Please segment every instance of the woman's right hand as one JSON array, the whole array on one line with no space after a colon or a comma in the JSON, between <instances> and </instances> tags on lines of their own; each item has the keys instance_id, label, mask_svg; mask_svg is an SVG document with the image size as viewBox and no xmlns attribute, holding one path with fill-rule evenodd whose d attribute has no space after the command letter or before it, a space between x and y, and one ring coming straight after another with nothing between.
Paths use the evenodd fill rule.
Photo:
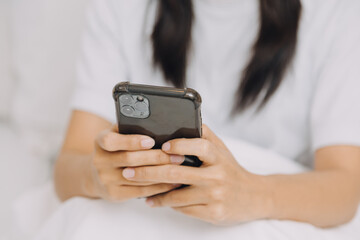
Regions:
<instances>
[{"instance_id":1,"label":"woman's right hand","mask_svg":"<svg viewBox=\"0 0 360 240\"><path fill-rule=\"evenodd\" d=\"M88 186L92 196L99 197L111 201L120 202L135 198L147 197L166 192L179 187L179 185L149 182L132 182L125 179L124 175L132 173L123 170L128 167L159 165L170 164L182 164L185 158L181 156L171 156L160 150L152 150L151 148L155 145L155 141L150 137L138 135L123 135L118 133L116 126L112 129L106 130L100 133L97 138L95 144L95 150L93 154L91 163L92 173L91 182Z\"/></svg>"}]
</instances>

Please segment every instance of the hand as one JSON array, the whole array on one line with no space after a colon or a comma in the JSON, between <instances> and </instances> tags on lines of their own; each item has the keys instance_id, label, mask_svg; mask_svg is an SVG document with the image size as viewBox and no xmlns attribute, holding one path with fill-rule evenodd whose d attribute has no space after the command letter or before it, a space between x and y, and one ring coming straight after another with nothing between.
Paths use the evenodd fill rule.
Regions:
<instances>
[{"instance_id":1,"label":"hand","mask_svg":"<svg viewBox=\"0 0 360 240\"><path fill-rule=\"evenodd\" d=\"M142 167L129 168L124 171L133 177L127 177L127 179L133 182L161 182L174 184L178 183L191 185L188 187L176 190L148 198L147 203L153 207L163 207L168 206L184 214L209 222L220 225L225 225L254 220L262 218L266 218L270 204L268 200L264 195L267 190L263 189L262 177L251 174L242 168L237 162L224 144L208 127L203 126L203 139L180 139L169 141L163 145L162 150L168 154L185 155L194 155L204 162L202 167L198 168L170 165Z\"/></svg>"},{"instance_id":2,"label":"hand","mask_svg":"<svg viewBox=\"0 0 360 240\"><path fill-rule=\"evenodd\" d=\"M92 160L92 191L94 195L110 201L115 201L120 202L135 198L152 196L161 193L167 192L179 186L177 185L152 181L142 181L136 182L130 181L123 177L123 169L126 167L147 166L173 164L180 164L184 161L184 157L180 156L172 156L167 154L160 150L150 150L155 144L154 140L150 137L137 135L122 135L117 132L117 128L104 131L98 135L95 145L95 149Z\"/></svg>"}]
</instances>

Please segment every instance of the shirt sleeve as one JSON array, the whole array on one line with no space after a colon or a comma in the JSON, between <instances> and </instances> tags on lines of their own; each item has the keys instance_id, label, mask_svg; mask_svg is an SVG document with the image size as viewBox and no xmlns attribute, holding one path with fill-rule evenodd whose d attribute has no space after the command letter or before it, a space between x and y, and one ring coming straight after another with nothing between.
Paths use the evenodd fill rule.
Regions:
<instances>
[{"instance_id":1,"label":"shirt sleeve","mask_svg":"<svg viewBox=\"0 0 360 240\"><path fill-rule=\"evenodd\" d=\"M357 25L360 21L360 4L356 3L345 6L343 11L334 20L336 23L331 31L333 35L328 35L332 43L326 46L326 53L322 65L321 70L318 75L318 80L313 99L310 119L312 139L312 147L314 151L325 146L336 145L351 145L360 146L360 46L360 31Z\"/></svg>"},{"instance_id":2,"label":"shirt sleeve","mask_svg":"<svg viewBox=\"0 0 360 240\"><path fill-rule=\"evenodd\" d=\"M119 19L118 2L111 0L94 0L90 6L87 15L87 27L83 37L81 58L80 56L77 68L77 83L72 102L72 109L89 112L97 115L113 123L115 122L116 117L114 103L112 96L112 88L119 82L127 80L127 76L122 46L121 28Z\"/></svg>"}]
</instances>

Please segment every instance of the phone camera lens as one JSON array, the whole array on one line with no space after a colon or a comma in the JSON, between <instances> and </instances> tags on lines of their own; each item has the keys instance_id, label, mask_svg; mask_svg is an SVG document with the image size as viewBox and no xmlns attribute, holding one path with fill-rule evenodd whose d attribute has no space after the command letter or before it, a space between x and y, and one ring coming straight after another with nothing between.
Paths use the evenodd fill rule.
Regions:
<instances>
[{"instance_id":1,"label":"phone camera lens","mask_svg":"<svg viewBox=\"0 0 360 240\"><path fill-rule=\"evenodd\" d=\"M128 105L132 103L133 101L133 99L131 95L121 95L120 98L121 103L124 103L122 104Z\"/></svg>"},{"instance_id":2,"label":"phone camera lens","mask_svg":"<svg viewBox=\"0 0 360 240\"><path fill-rule=\"evenodd\" d=\"M135 105L135 109L136 109L141 112L144 112L148 110L148 106L143 102L137 102Z\"/></svg>"},{"instance_id":3,"label":"phone camera lens","mask_svg":"<svg viewBox=\"0 0 360 240\"><path fill-rule=\"evenodd\" d=\"M124 106L123 108L122 106L121 112L126 116L132 116L134 114L135 110L130 106Z\"/></svg>"}]
</instances>

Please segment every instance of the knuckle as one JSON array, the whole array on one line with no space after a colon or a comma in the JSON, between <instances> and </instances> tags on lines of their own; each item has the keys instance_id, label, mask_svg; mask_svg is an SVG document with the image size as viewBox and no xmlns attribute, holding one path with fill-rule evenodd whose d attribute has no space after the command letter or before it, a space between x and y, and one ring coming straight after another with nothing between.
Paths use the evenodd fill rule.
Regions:
<instances>
[{"instance_id":1,"label":"knuckle","mask_svg":"<svg viewBox=\"0 0 360 240\"><path fill-rule=\"evenodd\" d=\"M211 148L210 143L207 141L203 141L201 147L202 145L201 149L202 155L205 156L207 155Z\"/></svg>"},{"instance_id":2,"label":"knuckle","mask_svg":"<svg viewBox=\"0 0 360 240\"><path fill-rule=\"evenodd\" d=\"M211 218L213 223L219 225L217 224L222 224L220 223L224 222L225 218L226 215L224 206L219 204L214 206L213 206L211 210Z\"/></svg>"},{"instance_id":3,"label":"knuckle","mask_svg":"<svg viewBox=\"0 0 360 240\"><path fill-rule=\"evenodd\" d=\"M158 162L162 162L163 160L162 152L158 150L157 150L155 151L154 152L154 157L157 161Z\"/></svg>"},{"instance_id":4,"label":"knuckle","mask_svg":"<svg viewBox=\"0 0 360 240\"><path fill-rule=\"evenodd\" d=\"M149 174L148 169L147 167L140 167L142 168L138 168L134 171L136 171L136 174L135 175L137 179L145 179L147 178Z\"/></svg>"},{"instance_id":5,"label":"knuckle","mask_svg":"<svg viewBox=\"0 0 360 240\"><path fill-rule=\"evenodd\" d=\"M223 188L219 187L217 188L215 188L211 190L210 195L211 199L216 200L214 201L219 201L223 200L224 196L225 196L225 192Z\"/></svg>"},{"instance_id":6,"label":"knuckle","mask_svg":"<svg viewBox=\"0 0 360 240\"><path fill-rule=\"evenodd\" d=\"M170 162L168 155L161 151L157 151L157 159L160 164L165 164Z\"/></svg>"},{"instance_id":7,"label":"knuckle","mask_svg":"<svg viewBox=\"0 0 360 240\"><path fill-rule=\"evenodd\" d=\"M207 176L209 179L218 185L222 185L223 187L224 181L225 183L228 176L227 176L226 172L225 172L218 168L215 168L210 171L209 172Z\"/></svg>"},{"instance_id":8,"label":"knuckle","mask_svg":"<svg viewBox=\"0 0 360 240\"><path fill-rule=\"evenodd\" d=\"M177 139L169 141L170 145L170 148L171 152L177 152L181 149L184 142L184 141L188 140L184 138L180 138L178 139Z\"/></svg>"},{"instance_id":9,"label":"knuckle","mask_svg":"<svg viewBox=\"0 0 360 240\"><path fill-rule=\"evenodd\" d=\"M131 153L127 151L124 151L123 153L122 151L119 157L119 160L123 166L130 166L131 162Z\"/></svg>"},{"instance_id":10,"label":"knuckle","mask_svg":"<svg viewBox=\"0 0 360 240\"><path fill-rule=\"evenodd\" d=\"M225 172L221 171L219 171L216 175L218 181L223 182L224 182L227 176Z\"/></svg>"},{"instance_id":11,"label":"knuckle","mask_svg":"<svg viewBox=\"0 0 360 240\"><path fill-rule=\"evenodd\" d=\"M111 151L113 150L113 145L112 147L113 140L112 133L108 132L109 133L105 133L100 139L99 142L100 146L102 146L104 150Z\"/></svg>"}]
</instances>

